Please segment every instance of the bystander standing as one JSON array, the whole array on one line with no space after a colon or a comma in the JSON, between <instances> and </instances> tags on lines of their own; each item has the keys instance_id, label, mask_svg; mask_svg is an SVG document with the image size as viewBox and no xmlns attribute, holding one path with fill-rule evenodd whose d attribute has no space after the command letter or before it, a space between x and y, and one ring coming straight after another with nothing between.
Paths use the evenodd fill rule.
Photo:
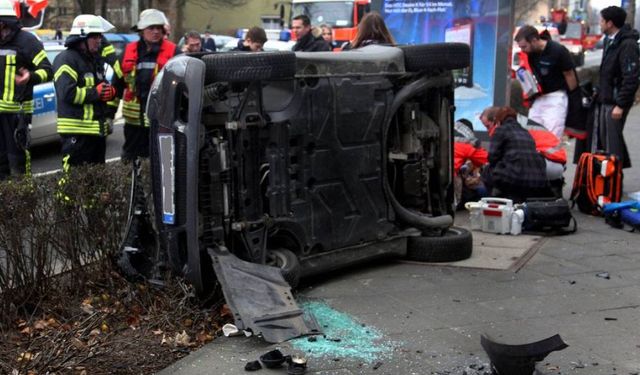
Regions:
<instances>
[{"instance_id":1,"label":"bystander standing","mask_svg":"<svg viewBox=\"0 0 640 375\"><path fill-rule=\"evenodd\" d=\"M606 36L604 49L599 74L599 86L596 91L596 98L593 110L593 122L587 125L588 136L586 140L576 142L575 160L577 161L583 152L593 152L600 150L616 155L622 162L623 168L629 168L631 164L623 133L625 122L630 109L634 103L635 95L639 85L639 50L638 45L639 33L625 23L626 13L621 7L611 6L601 10L600 28Z\"/></svg>"},{"instance_id":2,"label":"bystander standing","mask_svg":"<svg viewBox=\"0 0 640 375\"><path fill-rule=\"evenodd\" d=\"M312 28L309 17L305 15L299 15L293 18L291 28L297 39L297 41L293 48L293 51L311 52L324 51L331 51L331 46L323 39L321 35L315 37L311 31Z\"/></svg>"}]
</instances>

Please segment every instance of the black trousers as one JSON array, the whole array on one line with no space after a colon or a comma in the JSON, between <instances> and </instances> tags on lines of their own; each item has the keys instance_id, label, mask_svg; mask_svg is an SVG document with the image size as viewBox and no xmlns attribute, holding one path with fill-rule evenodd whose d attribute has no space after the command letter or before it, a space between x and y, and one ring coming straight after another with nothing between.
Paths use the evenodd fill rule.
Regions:
<instances>
[{"instance_id":1,"label":"black trousers","mask_svg":"<svg viewBox=\"0 0 640 375\"><path fill-rule=\"evenodd\" d=\"M578 162L581 155L585 152L590 152L603 151L617 156L622 162L623 168L630 168L631 164L627 146L623 135L623 131L629 110L625 108L622 118L618 120L611 119L611 113L614 105L610 104L595 103L589 115L589 119L587 125L588 139L576 142L574 157L574 163Z\"/></svg>"},{"instance_id":2,"label":"black trousers","mask_svg":"<svg viewBox=\"0 0 640 375\"><path fill-rule=\"evenodd\" d=\"M18 124L18 114L12 113L0 113L0 180L4 180L12 174L17 175L21 175L25 173L25 166L26 160L25 151L18 148L15 141L14 134Z\"/></svg>"},{"instance_id":3,"label":"black trousers","mask_svg":"<svg viewBox=\"0 0 640 375\"><path fill-rule=\"evenodd\" d=\"M138 125L133 125L125 123L124 128L124 135L125 141L123 145L123 150L121 156L124 161L131 161L139 157L143 157L145 158L149 157L149 145L150 141L149 136L149 127L146 127Z\"/></svg>"},{"instance_id":4,"label":"black trousers","mask_svg":"<svg viewBox=\"0 0 640 375\"><path fill-rule=\"evenodd\" d=\"M87 135L66 135L62 135L62 143L63 165L76 166L90 164L105 164L106 144L106 137Z\"/></svg>"}]
</instances>

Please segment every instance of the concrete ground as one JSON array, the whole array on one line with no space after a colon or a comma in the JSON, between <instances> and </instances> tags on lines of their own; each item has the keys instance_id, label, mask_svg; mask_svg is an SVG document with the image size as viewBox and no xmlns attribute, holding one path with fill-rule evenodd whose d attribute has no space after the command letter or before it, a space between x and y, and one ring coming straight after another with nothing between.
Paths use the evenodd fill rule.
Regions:
<instances>
[{"instance_id":1,"label":"concrete ground","mask_svg":"<svg viewBox=\"0 0 640 375\"><path fill-rule=\"evenodd\" d=\"M559 333L569 347L562 351L552 353L536 367L541 374L639 374L640 367L640 233L631 233L609 227L602 218L584 215L574 210L579 227L577 233L565 236L537 238L533 237L518 259L512 259L514 266L504 269L470 268L453 265L430 265L397 261L371 264L337 273L302 287L297 300L314 312L327 337L310 343L306 338L272 346L255 337L221 337L166 369L160 374L243 374L245 363L276 347L286 354L302 354L308 359L308 374L488 374L488 358L479 343L482 332L504 343L516 344L535 341ZM625 171L625 193L640 191L640 153L636 149L640 135L640 107L635 107L628 118L625 133L635 168ZM474 232L474 247L485 245L498 255L501 248L514 247L518 237L492 235ZM455 219L459 226L468 226L468 216L463 213ZM260 374L285 374L285 368L275 370L261 369ZM571 165L565 175L571 184L575 167ZM568 198L570 185L564 191Z\"/></svg>"}]
</instances>

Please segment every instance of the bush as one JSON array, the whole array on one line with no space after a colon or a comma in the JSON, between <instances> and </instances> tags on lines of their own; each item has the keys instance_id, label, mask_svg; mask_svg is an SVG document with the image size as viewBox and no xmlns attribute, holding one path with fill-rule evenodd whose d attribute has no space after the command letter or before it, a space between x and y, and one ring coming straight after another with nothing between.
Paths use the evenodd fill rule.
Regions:
<instances>
[{"instance_id":1,"label":"bush","mask_svg":"<svg viewBox=\"0 0 640 375\"><path fill-rule=\"evenodd\" d=\"M0 183L0 327L14 317L17 311L27 312L35 310L39 303L53 292L60 293L82 293L88 281L95 278L95 272L108 272L110 258L119 248L127 222L130 184L130 169L119 163L74 168L67 174L7 181Z\"/></svg>"}]
</instances>

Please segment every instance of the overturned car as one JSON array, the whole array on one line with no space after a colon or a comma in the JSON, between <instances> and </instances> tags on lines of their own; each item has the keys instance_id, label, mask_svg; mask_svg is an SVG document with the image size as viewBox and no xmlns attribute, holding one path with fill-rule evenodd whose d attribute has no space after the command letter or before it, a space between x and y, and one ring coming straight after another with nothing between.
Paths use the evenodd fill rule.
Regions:
<instances>
[{"instance_id":1,"label":"overturned car","mask_svg":"<svg viewBox=\"0 0 640 375\"><path fill-rule=\"evenodd\" d=\"M294 287L302 277L315 275L369 259L392 256L421 261L453 261L470 257L472 245L471 232L453 226L453 169L452 164L454 95L452 70L469 65L469 50L466 44L449 43L395 47L371 46L343 53L304 53L282 52L207 54L172 58L154 82L146 111L151 124L151 205L132 209L132 220L149 211L151 220L129 231L123 252L131 259L143 257L148 261L130 263L148 272L162 262L183 275L201 292L207 292L216 280L239 278L254 273L245 269L235 276L227 274L224 264L232 256L235 270L238 262L278 267L285 280ZM153 236L141 233L140 226L153 230Z\"/></svg>"}]
</instances>

